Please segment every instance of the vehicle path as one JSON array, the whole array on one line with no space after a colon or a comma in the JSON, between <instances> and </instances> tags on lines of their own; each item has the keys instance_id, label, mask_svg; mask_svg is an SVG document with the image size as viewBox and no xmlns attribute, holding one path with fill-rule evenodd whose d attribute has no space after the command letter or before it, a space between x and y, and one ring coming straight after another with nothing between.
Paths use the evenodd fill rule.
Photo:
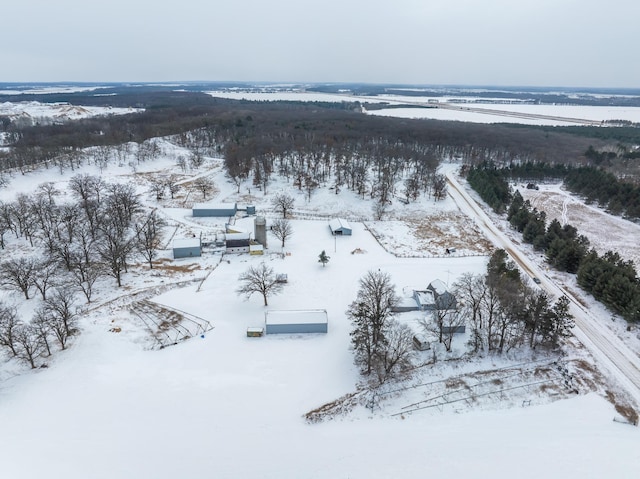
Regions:
<instances>
[{"instance_id":1,"label":"vehicle path","mask_svg":"<svg viewBox=\"0 0 640 479\"><path fill-rule=\"evenodd\" d=\"M626 389L636 402L640 404L640 358L623 343L623 341L601 324L591 311L584 307L563 285L559 285L543 274L539 267L525 256L507 236L503 233L499 229L477 203L465 190L451 173L446 174L449 186L449 194L460 209L474 219L487 236L497 247L505 249L511 257L522 269L525 273L540 280L539 286L554 297L565 295L571 302L570 307L576 326L573 331L577 339L581 341L600 363L613 374Z\"/></svg>"}]
</instances>

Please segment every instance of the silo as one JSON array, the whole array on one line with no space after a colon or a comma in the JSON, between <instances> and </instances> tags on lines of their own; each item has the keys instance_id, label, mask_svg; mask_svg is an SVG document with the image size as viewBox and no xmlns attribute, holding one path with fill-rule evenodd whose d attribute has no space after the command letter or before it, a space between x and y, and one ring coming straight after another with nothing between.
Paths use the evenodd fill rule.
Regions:
<instances>
[{"instance_id":1,"label":"silo","mask_svg":"<svg viewBox=\"0 0 640 479\"><path fill-rule=\"evenodd\" d=\"M264 216L257 216L254 221L254 225L255 233L254 231L255 240L262 245L266 250L267 245L266 220Z\"/></svg>"}]
</instances>

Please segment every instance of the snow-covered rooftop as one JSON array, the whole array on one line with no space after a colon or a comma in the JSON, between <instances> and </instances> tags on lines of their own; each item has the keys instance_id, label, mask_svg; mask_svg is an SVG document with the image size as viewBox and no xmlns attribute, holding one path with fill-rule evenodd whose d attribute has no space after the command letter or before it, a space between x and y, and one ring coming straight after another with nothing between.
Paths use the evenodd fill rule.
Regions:
<instances>
[{"instance_id":1,"label":"snow-covered rooftop","mask_svg":"<svg viewBox=\"0 0 640 479\"><path fill-rule=\"evenodd\" d=\"M265 312L265 320L266 324L276 325L277 324L323 324L328 322L328 319L326 310L317 309L319 310L273 310Z\"/></svg>"}]
</instances>

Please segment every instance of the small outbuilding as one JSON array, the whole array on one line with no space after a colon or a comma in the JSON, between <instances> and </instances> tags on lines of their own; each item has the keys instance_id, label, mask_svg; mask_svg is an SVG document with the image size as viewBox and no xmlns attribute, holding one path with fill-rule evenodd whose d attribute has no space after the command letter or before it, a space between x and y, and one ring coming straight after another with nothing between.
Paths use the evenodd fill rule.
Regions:
<instances>
[{"instance_id":1,"label":"small outbuilding","mask_svg":"<svg viewBox=\"0 0 640 479\"><path fill-rule=\"evenodd\" d=\"M329 227L333 235L352 235L352 229L348 221L344 219L339 218L335 218L329 221Z\"/></svg>"},{"instance_id":2,"label":"small outbuilding","mask_svg":"<svg viewBox=\"0 0 640 479\"><path fill-rule=\"evenodd\" d=\"M250 237L250 233L225 233L225 241L226 253L250 253L250 246L251 242Z\"/></svg>"},{"instance_id":3,"label":"small outbuilding","mask_svg":"<svg viewBox=\"0 0 640 479\"><path fill-rule=\"evenodd\" d=\"M263 255L264 253L264 247L260 244L250 244L249 247L249 251L250 255Z\"/></svg>"},{"instance_id":4,"label":"small outbuilding","mask_svg":"<svg viewBox=\"0 0 640 479\"><path fill-rule=\"evenodd\" d=\"M174 259L194 257L201 257L201 243L200 238L194 237L193 238L189 238L173 239L173 253Z\"/></svg>"},{"instance_id":5,"label":"small outbuilding","mask_svg":"<svg viewBox=\"0 0 640 479\"><path fill-rule=\"evenodd\" d=\"M193 205L192 210L192 215L195 217L226 217L235 216L237 211L237 203L198 203Z\"/></svg>"},{"instance_id":6,"label":"small outbuilding","mask_svg":"<svg viewBox=\"0 0 640 479\"><path fill-rule=\"evenodd\" d=\"M310 333L328 333L328 318L326 310L319 310L274 310L265 312L265 330L266 334L287 334Z\"/></svg>"}]
</instances>

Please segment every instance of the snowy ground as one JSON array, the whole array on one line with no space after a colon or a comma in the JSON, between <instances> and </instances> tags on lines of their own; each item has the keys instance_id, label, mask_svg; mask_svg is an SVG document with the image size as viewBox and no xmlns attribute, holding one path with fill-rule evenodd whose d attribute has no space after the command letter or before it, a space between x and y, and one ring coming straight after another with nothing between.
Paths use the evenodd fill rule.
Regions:
<instances>
[{"instance_id":1,"label":"snowy ground","mask_svg":"<svg viewBox=\"0 0 640 479\"><path fill-rule=\"evenodd\" d=\"M82 331L69 350L47 359L48 368L31 371L9 360L0 366L0 446L3 476L14 478L58 477L89 478L261 477L266 478L373 478L438 476L473 477L636 477L640 472L637 456L638 429L612 421L617 415L610 403L595 393L572 396L562 384L564 372L551 362L558 358L508 356L450 362L442 351L433 365L433 352L417 353L416 364L423 364L412 378L372 396L362 385L349 350L349 325L344 312L358 290L358 279L369 270L382 269L390 274L400 293L438 278L451 284L464 272L479 273L485 269L486 256L446 256L442 241L429 241L428 227L450 236L461 254L481 254L489 248L479 229L470 227L452 201L423 200L417 205L395 204L387 222L371 222L371 204L348 192L317 191L310 202L284 182L270 184L269 195L286 190L296 197L294 232L283 251L272 235L266 256L223 255L214 248L206 250L201 259L172 261L169 248L162 252L163 263L152 273L141 263L124 276L124 287L116 290L110 277L102 283L97 302L82 315ZM225 221L192 218L188 206L199 198L192 192L159 205L146 190L145 175L169 172L179 149L164 141L165 158L132 168L112 166L105 174L107 181L135 180L149 206L159 206L169 220L167 239L199 232L215 235ZM130 313L130 306L144 298L211 321L213 331L159 351L142 323ZM325 335L290 335L246 338L246 328L262 325L266 309L326 309L330 332ZM238 275L261 260L289 277L282 295L271 297L267 308L256 295L247 301L235 293ZM272 220L269 197L243 184L240 193L224 179L219 160L211 160L193 176L208 175L217 182L216 201L251 203ZM70 175L45 171L15 177L1 193L3 201L44 181L56 181L61 189ZM350 237L331 237L327 225L327 217L337 211L350 219L355 233ZM562 359L562 368L590 370L590 357L580 350ZM3 301L14 301L25 318L40 300L23 301L16 293L3 292ZM598 373L594 371L576 380L579 391L600 390ZM336 406L317 423L309 423L304 415L328 403ZM19 254L29 248L23 243L11 240L5 254ZM400 320L415 327L418 313L402 313ZM463 339L454 340L454 358L464 355ZM331 257L325 268L317 260L322 249ZM449 404L435 407L434 396L448 396ZM239 226L251 229L251 219L237 221ZM88 165L83 171L98 173Z\"/></svg>"},{"instance_id":2,"label":"snowy ground","mask_svg":"<svg viewBox=\"0 0 640 479\"><path fill-rule=\"evenodd\" d=\"M43 118L50 118L56 120L69 120L87 118L95 116L127 114L138 110L131 108L103 107L71 105L66 103L43 103L31 101L27 102L4 102L0 103L0 116L7 116L13 120L20 118L29 118L35 120Z\"/></svg>"},{"instance_id":3,"label":"snowy ground","mask_svg":"<svg viewBox=\"0 0 640 479\"><path fill-rule=\"evenodd\" d=\"M341 95L299 91L241 91L226 90L206 92L215 97L261 101L325 101L329 102L356 101L363 103L388 103L392 105L415 105L415 108L389 108L367 111L368 114L404 118L427 119L481 123L513 123L535 125L582 125L582 120L600 122L615 120L623 120L640 123L640 108L626 107L607 107L572 105L534 105L523 103L507 104L490 102L481 103L492 99L470 98L388 95L362 96L345 93ZM450 109L438 108L439 103L449 103L457 106L469 104L469 108ZM478 109L493 110L490 112L475 111Z\"/></svg>"}]
</instances>

